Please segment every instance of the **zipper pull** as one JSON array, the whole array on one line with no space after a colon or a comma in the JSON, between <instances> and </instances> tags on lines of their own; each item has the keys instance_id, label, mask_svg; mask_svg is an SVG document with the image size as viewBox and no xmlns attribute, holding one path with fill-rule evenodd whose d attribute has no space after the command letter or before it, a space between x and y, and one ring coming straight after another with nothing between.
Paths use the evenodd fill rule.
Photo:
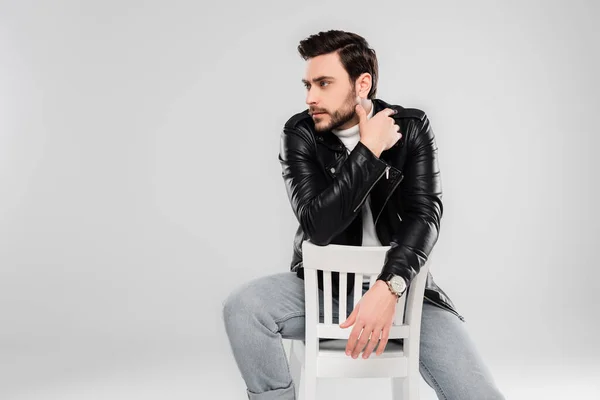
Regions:
<instances>
[{"instance_id":1,"label":"zipper pull","mask_svg":"<svg viewBox=\"0 0 600 400\"><path fill-rule=\"evenodd\" d=\"M389 179L389 171L391 167L388 165L386 168L386 172L385 170L386 175L386 179Z\"/></svg>"}]
</instances>

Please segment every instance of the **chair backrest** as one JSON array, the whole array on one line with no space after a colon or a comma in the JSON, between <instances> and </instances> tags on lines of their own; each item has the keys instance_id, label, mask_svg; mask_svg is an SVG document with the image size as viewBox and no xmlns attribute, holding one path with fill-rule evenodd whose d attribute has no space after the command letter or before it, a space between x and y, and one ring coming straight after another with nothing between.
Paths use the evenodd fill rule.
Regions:
<instances>
[{"instance_id":1,"label":"chair backrest","mask_svg":"<svg viewBox=\"0 0 600 400\"><path fill-rule=\"evenodd\" d=\"M356 305L362 297L363 287L363 279L369 279L369 288L374 284L384 264L386 254L391 246L355 246L331 244L326 246L319 246L305 240L302 246L305 288L306 334L307 344L316 342L320 338L348 339L352 328L344 329L333 323L332 312L333 305L332 284L331 276L332 272L339 272L339 291L338 289L339 323L343 322L346 318L347 286L347 274L351 273L355 274L353 298L352 304ZM393 322L388 339L410 339L418 348L424 291L427 273L431 265L431 256L410 284L405 294L399 300ZM319 312L318 270L323 272L323 296L324 322L320 323Z\"/></svg>"}]
</instances>

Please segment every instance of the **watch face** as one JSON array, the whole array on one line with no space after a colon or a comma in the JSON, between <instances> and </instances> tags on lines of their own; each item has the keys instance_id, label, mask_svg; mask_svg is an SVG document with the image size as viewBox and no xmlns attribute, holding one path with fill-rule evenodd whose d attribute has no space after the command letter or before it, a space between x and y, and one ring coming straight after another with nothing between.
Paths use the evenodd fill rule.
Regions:
<instances>
[{"instance_id":1,"label":"watch face","mask_svg":"<svg viewBox=\"0 0 600 400\"><path fill-rule=\"evenodd\" d=\"M401 293L405 288L405 282L403 278L399 276L395 276L390 279L390 283L394 291L398 292L396 293Z\"/></svg>"}]
</instances>

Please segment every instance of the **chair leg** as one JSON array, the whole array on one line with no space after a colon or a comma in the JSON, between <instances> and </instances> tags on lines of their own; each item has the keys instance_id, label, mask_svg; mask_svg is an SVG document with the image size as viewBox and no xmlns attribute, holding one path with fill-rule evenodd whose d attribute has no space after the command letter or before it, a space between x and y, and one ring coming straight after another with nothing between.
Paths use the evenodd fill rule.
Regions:
<instances>
[{"instance_id":1,"label":"chair leg","mask_svg":"<svg viewBox=\"0 0 600 400\"><path fill-rule=\"evenodd\" d=\"M392 400L419 400L419 380L414 377L406 377L404 378L392 378Z\"/></svg>"},{"instance_id":2,"label":"chair leg","mask_svg":"<svg viewBox=\"0 0 600 400\"><path fill-rule=\"evenodd\" d=\"M302 371L302 383L300 387L300 392L297 400L316 400L317 390L317 376L316 353L318 349L318 340L305 343L304 352L304 359ZM314 354L311 354L310 348L314 345L313 350Z\"/></svg>"},{"instance_id":3,"label":"chair leg","mask_svg":"<svg viewBox=\"0 0 600 400\"><path fill-rule=\"evenodd\" d=\"M303 376L302 383L299 393L297 397L298 400L316 400L317 382L316 376L314 374L306 373L306 369L303 367Z\"/></svg>"},{"instance_id":4,"label":"chair leg","mask_svg":"<svg viewBox=\"0 0 600 400\"><path fill-rule=\"evenodd\" d=\"M290 352L290 361L289 359L290 370L292 377L295 389L295 393L296 399L299 399L299 394L300 388L302 384L302 375L303 367L302 363L299 359L294 348L294 341L292 341Z\"/></svg>"},{"instance_id":5,"label":"chair leg","mask_svg":"<svg viewBox=\"0 0 600 400\"><path fill-rule=\"evenodd\" d=\"M408 400L408 393L406 393L407 385L407 378L392 378L391 381L392 396L392 400Z\"/></svg>"}]
</instances>

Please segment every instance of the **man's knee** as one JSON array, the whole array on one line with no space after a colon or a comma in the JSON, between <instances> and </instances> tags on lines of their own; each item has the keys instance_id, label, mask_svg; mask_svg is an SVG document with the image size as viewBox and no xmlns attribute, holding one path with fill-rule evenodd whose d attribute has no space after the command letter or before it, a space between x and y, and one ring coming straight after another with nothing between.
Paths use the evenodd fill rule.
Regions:
<instances>
[{"instance_id":1,"label":"man's knee","mask_svg":"<svg viewBox=\"0 0 600 400\"><path fill-rule=\"evenodd\" d=\"M244 299L248 296L243 288L236 288L231 291L223 301L222 306L223 319L226 325L232 323L234 319L238 316L243 313L246 306Z\"/></svg>"},{"instance_id":2,"label":"man's knee","mask_svg":"<svg viewBox=\"0 0 600 400\"><path fill-rule=\"evenodd\" d=\"M222 305L223 320L227 328L238 329L243 327L243 325L247 324L249 319L255 318L264 308L260 295L255 289L255 287L247 283L236 288L229 293L227 297L223 300Z\"/></svg>"},{"instance_id":3,"label":"man's knee","mask_svg":"<svg viewBox=\"0 0 600 400\"><path fill-rule=\"evenodd\" d=\"M273 332L280 328L276 321L287 316L304 310L303 301L304 290L303 281L294 274L287 272L258 277L235 288L223 301L223 317L228 333L263 327Z\"/></svg>"}]
</instances>

